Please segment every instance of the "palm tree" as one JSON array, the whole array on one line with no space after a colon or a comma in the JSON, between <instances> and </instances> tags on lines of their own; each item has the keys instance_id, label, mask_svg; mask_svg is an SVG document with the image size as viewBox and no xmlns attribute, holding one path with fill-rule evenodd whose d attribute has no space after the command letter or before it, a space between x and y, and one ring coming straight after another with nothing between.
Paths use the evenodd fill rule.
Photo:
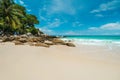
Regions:
<instances>
[{"instance_id":1,"label":"palm tree","mask_svg":"<svg viewBox=\"0 0 120 80\"><path fill-rule=\"evenodd\" d=\"M39 31L35 28L35 24L39 24L39 20L38 22L37 17L31 14L25 14L27 15L23 18L21 20L23 24L23 26L21 28L22 33L26 33L29 32L33 34L37 33Z\"/></svg>"},{"instance_id":2,"label":"palm tree","mask_svg":"<svg viewBox=\"0 0 120 80\"><path fill-rule=\"evenodd\" d=\"M3 24L3 32L8 34L9 32L9 34L12 33L13 34L15 30L20 28L22 25L20 21L21 18L25 16L25 8L19 5L14 3L13 0L0 0L0 22L1 20L4 21L0 24Z\"/></svg>"},{"instance_id":3,"label":"palm tree","mask_svg":"<svg viewBox=\"0 0 120 80\"><path fill-rule=\"evenodd\" d=\"M37 17L31 14L27 14L26 11L25 7L23 7L17 4L15 4L13 0L0 0L0 31L1 29L3 33L6 34L14 34L14 32L18 32L20 34L24 34L28 32L33 33L31 34L36 34L41 31L39 31L39 30L35 28L35 24L38 24L39 22L37 19Z\"/></svg>"}]
</instances>

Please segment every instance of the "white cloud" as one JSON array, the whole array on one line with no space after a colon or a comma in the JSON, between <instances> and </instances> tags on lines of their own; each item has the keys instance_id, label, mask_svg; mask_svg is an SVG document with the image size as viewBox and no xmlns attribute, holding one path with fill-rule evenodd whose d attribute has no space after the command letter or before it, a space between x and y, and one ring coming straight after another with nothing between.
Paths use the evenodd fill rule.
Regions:
<instances>
[{"instance_id":1,"label":"white cloud","mask_svg":"<svg viewBox=\"0 0 120 80\"><path fill-rule=\"evenodd\" d=\"M47 22L46 25L45 25L39 29L41 30L47 34L52 35L57 34L59 33L55 33L52 29L53 28L59 27L60 25L64 23L64 21L63 23L60 19L56 18L52 21L54 22Z\"/></svg>"},{"instance_id":2,"label":"white cloud","mask_svg":"<svg viewBox=\"0 0 120 80\"><path fill-rule=\"evenodd\" d=\"M24 5L24 2L22 0L18 1L20 2L20 4Z\"/></svg>"},{"instance_id":3,"label":"white cloud","mask_svg":"<svg viewBox=\"0 0 120 80\"><path fill-rule=\"evenodd\" d=\"M109 23L101 26L100 29L111 30L120 30L120 22L115 22L117 23Z\"/></svg>"},{"instance_id":4,"label":"white cloud","mask_svg":"<svg viewBox=\"0 0 120 80\"><path fill-rule=\"evenodd\" d=\"M31 12L31 9L27 9L28 12Z\"/></svg>"},{"instance_id":5,"label":"white cloud","mask_svg":"<svg viewBox=\"0 0 120 80\"><path fill-rule=\"evenodd\" d=\"M45 26L48 28L53 28L58 27L62 24L64 23L60 21L62 20L56 18L56 19L53 20L53 22L47 22L49 23Z\"/></svg>"},{"instance_id":6,"label":"white cloud","mask_svg":"<svg viewBox=\"0 0 120 80\"><path fill-rule=\"evenodd\" d=\"M47 19L44 17L40 15L39 14L40 20L46 21Z\"/></svg>"},{"instance_id":7,"label":"white cloud","mask_svg":"<svg viewBox=\"0 0 120 80\"><path fill-rule=\"evenodd\" d=\"M17 0L14 0L15 3L17 3Z\"/></svg>"},{"instance_id":8,"label":"white cloud","mask_svg":"<svg viewBox=\"0 0 120 80\"><path fill-rule=\"evenodd\" d=\"M74 31L68 31L63 34L64 35L78 35L78 33Z\"/></svg>"},{"instance_id":9,"label":"white cloud","mask_svg":"<svg viewBox=\"0 0 120 80\"><path fill-rule=\"evenodd\" d=\"M103 11L114 10L112 9L120 8L120 0L113 0L113 1L101 4L99 7L99 8L92 10L91 13L95 13Z\"/></svg>"},{"instance_id":10,"label":"white cloud","mask_svg":"<svg viewBox=\"0 0 120 80\"><path fill-rule=\"evenodd\" d=\"M78 21L74 22L72 24L73 27L79 27L83 25L84 24L82 24Z\"/></svg>"},{"instance_id":11,"label":"white cloud","mask_svg":"<svg viewBox=\"0 0 120 80\"><path fill-rule=\"evenodd\" d=\"M25 6L23 7L27 7L27 5L23 2L25 1L19 0L14 0L15 3L20 3L18 4Z\"/></svg>"},{"instance_id":12,"label":"white cloud","mask_svg":"<svg viewBox=\"0 0 120 80\"><path fill-rule=\"evenodd\" d=\"M120 30L120 22L117 22L113 23L108 23L101 26L97 28L98 27L92 27L88 29L93 30Z\"/></svg>"},{"instance_id":13,"label":"white cloud","mask_svg":"<svg viewBox=\"0 0 120 80\"><path fill-rule=\"evenodd\" d=\"M97 30L99 28L95 27L90 27L89 30Z\"/></svg>"},{"instance_id":14,"label":"white cloud","mask_svg":"<svg viewBox=\"0 0 120 80\"><path fill-rule=\"evenodd\" d=\"M60 13L65 13L71 15L77 14L76 13L76 8L73 6L72 1L72 0L67 1L69 0L52 0L51 2L51 6L50 4L48 11L49 14Z\"/></svg>"},{"instance_id":15,"label":"white cloud","mask_svg":"<svg viewBox=\"0 0 120 80\"><path fill-rule=\"evenodd\" d=\"M105 17L101 14L97 14L94 16L99 17Z\"/></svg>"},{"instance_id":16,"label":"white cloud","mask_svg":"<svg viewBox=\"0 0 120 80\"><path fill-rule=\"evenodd\" d=\"M44 27L42 28L38 28L46 34L51 35L55 34L54 33L54 31L50 29L46 28L48 27Z\"/></svg>"},{"instance_id":17,"label":"white cloud","mask_svg":"<svg viewBox=\"0 0 120 80\"><path fill-rule=\"evenodd\" d=\"M23 2L25 1L19 0L19 3L24 6L26 7L27 5Z\"/></svg>"},{"instance_id":18,"label":"white cloud","mask_svg":"<svg viewBox=\"0 0 120 80\"><path fill-rule=\"evenodd\" d=\"M26 10L29 12L31 12L31 9L28 9L28 7L25 3L24 1L20 0L14 0L15 2L16 3L17 3L27 8Z\"/></svg>"}]
</instances>

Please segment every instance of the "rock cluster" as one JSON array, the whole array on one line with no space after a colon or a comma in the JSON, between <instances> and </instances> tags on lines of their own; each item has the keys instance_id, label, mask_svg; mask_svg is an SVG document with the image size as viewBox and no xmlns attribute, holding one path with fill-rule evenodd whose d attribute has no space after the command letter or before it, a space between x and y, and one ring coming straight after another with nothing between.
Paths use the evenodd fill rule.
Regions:
<instances>
[{"instance_id":1,"label":"rock cluster","mask_svg":"<svg viewBox=\"0 0 120 80\"><path fill-rule=\"evenodd\" d=\"M74 44L70 42L66 42L57 37L44 35L42 36L37 37L33 36L22 35L18 36L8 36L10 37L5 36L1 38L2 42L14 42L15 45L25 45L26 44L32 46L36 46L49 47L52 45L64 45L72 47L76 47L75 46Z\"/></svg>"}]
</instances>

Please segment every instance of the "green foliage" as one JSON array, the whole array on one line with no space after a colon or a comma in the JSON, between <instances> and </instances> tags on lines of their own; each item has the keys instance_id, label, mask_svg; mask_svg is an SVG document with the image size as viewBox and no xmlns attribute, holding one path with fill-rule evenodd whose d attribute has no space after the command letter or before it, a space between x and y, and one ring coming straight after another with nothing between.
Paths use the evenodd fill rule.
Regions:
<instances>
[{"instance_id":1,"label":"green foliage","mask_svg":"<svg viewBox=\"0 0 120 80\"><path fill-rule=\"evenodd\" d=\"M13 0L0 0L0 31L1 29L4 33L5 34L15 34L13 33L18 32L20 34L24 34L28 32L32 33L33 35L38 34L39 30L35 28L35 24L39 24L39 20L38 22L37 17L31 14L27 14L26 11L25 7L21 6L22 5L15 4Z\"/></svg>"},{"instance_id":2,"label":"green foliage","mask_svg":"<svg viewBox=\"0 0 120 80\"><path fill-rule=\"evenodd\" d=\"M33 27L30 28L30 33L32 33L34 35L38 34L38 29L37 29Z\"/></svg>"}]
</instances>

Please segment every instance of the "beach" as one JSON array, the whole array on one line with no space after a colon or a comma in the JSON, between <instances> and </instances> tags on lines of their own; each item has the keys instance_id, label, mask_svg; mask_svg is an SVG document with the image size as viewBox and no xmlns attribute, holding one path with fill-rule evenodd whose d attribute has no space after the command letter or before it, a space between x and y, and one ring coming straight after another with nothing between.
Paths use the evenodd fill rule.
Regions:
<instances>
[{"instance_id":1,"label":"beach","mask_svg":"<svg viewBox=\"0 0 120 80\"><path fill-rule=\"evenodd\" d=\"M112 49L107 46L87 45L78 45L75 47L70 47L63 45L57 45L51 46L48 48L42 47L38 47L26 45L17 45L17 46L10 42L6 42L8 43L0 43L0 80L120 80L120 47L114 46L113 45Z\"/></svg>"},{"instance_id":2,"label":"beach","mask_svg":"<svg viewBox=\"0 0 120 80\"><path fill-rule=\"evenodd\" d=\"M0 0L0 80L120 80L120 0L94 0L94 3L90 0L36 0L38 1L32 0Z\"/></svg>"}]
</instances>

